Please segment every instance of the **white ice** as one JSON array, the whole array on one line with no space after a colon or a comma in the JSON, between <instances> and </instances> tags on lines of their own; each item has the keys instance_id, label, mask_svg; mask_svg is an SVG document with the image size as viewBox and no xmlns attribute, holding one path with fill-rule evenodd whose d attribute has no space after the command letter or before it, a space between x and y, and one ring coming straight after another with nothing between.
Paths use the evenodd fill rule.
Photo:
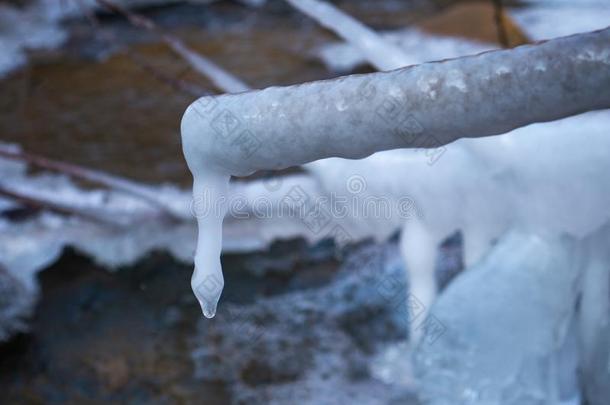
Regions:
<instances>
[{"instance_id":1,"label":"white ice","mask_svg":"<svg viewBox=\"0 0 610 405\"><path fill-rule=\"evenodd\" d=\"M583 268L578 260L579 242L573 238L557 237L547 234L512 232L501 239L486 258L455 280L441 296L432 310L429 327L416 352L415 363L420 381L420 397L426 403L432 405L460 404L464 405L487 404L517 405L526 404L578 404L576 319L574 310L579 294L579 282Z\"/></svg>"}]
</instances>

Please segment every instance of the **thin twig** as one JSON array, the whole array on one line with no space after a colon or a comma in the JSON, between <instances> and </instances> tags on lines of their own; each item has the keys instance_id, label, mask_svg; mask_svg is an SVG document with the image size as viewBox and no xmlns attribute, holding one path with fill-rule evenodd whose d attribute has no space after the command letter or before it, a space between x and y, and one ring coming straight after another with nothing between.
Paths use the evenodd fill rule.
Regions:
<instances>
[{"instance_id":1,"label":"thin twig","mask_svg":"<svg viewBox=\"0 0 610 405\"><path fill-rule=\"evenodd\" d=\"M157 80L171 87L176 90L180 91L197 98L212 94L208 91L200 86L182 79L173 77L161 71L149 63L132 50L126 49L125 54L130 59L140 68L153 76ZM88 19L96 34L102 35L104 41L110 44L114 44L117 40L111 33L105 32L101 29L101 23L94 13L87 7L83 4L82 0L76 0L82 12Z\"/></svg>"},{"instance_id":2,"label":"thin twig","mask_svg":"<svg viewBox=\"0 0 610 405\"><path fill-rule=\"evenodd\" d=\"M169 75L156 68L138 55L134 53L128 52L127 55L136 65L159 81L169 86L175 90L188 94L190 96L197 98L204 96L213 94L197 84Z\"/></svg>"},{"instance_id":3,"label":"thin twig","mask_svg":"<svg viewBox=\"0 0 610 405\"><path fill-rule=\"evenodd\" d=\"M142 199L160 209L165 213L176 219L181 219L162 201L158 197L158 192L149 186L138 183L131 180L108 174L103 172L64 162L52 160L45 157L23 152L19 152L0 144L0 157L13 160L22 161L34 166L44 169L61 173L77 178L102 185L108 188L118 190Z\"/></svg>"},{"instance_id":4,"label":"thin twig","mask_svg":"<svg viewBox=\"0 0 610 405\"><path fill-rule=\"evenodd\" d=\"M193 69L206 77L217 87L224 92L231 93L238 93L250 90L250 87L239 79L211 61L190 48L182 41L178 38L170 34L164 32L151 20L141 15L132 12L127 9L108 0L96 0L99 4L108 9L127 18L130 23L135 26L158 34L163 41L178 55L184 59Z\"/></svg>"},{"instance_id":5,"label":"thin twig","mask_svg":"<svg viewBox=\"0 0 610 405\"><path fill-rule=\"evenodd\" d=\"M120 221L113 220L111 217L100 215L92 211L85 210L75 207L69 206L46 200L42 198L30 196L7 188L0 183L0 195L15 201L22 205L28 206L37 209L43 209L63 215L72 216L76 216L91 221L105 225L109 225L113 227L119 227L123 225Z\"/></svg>"}]
</instances>

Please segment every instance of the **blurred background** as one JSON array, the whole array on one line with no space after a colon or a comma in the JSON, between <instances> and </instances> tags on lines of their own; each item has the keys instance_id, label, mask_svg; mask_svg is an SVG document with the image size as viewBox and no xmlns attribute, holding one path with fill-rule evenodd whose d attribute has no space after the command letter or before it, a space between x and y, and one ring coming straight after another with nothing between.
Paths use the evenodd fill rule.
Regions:
<instances>
[{"instance_id":1,"label":"blurred background","mask_svg":"<svg viewBox=\"0 0 610 405\"><path fill-rule=\"evenodd\" d=\"M409 362L401 362L408 335L405 271L397 247L397 229L388 229L386 238L375 240L367 232L351 233L347 240L308 234L302 229L258 231L256 227L229 220L224 258L225 290L216 319L204 320L190 288L195 232L194 222L171 218L174 211L188 212L191 177L183 159L179 130L181 114L198 96L225 92L170 46L178 40L255 89L376 71L371 65L333 33L283 0L199 1L137 0L0 0L0 334L0 402L37 404L90 403L320 404L367 403L417 404L417 392ZM537 40L602 28L610 23L610 7L606 1L569 1L347 0L332 3L377 32L388 34L419 62L521 45ZM435 274L441 290L463 270L462 236L456 231L441 244ZM286 177L305 172L296 166L279 173L260 173L234 181L245 188L252 182L274 192Z\"/></svg>"}]
</instances>

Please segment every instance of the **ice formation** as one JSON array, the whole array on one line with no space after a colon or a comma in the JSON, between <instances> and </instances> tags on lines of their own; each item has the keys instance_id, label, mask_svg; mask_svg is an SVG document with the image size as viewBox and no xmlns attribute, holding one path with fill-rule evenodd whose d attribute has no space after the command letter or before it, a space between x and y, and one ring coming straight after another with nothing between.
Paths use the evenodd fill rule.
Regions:
<instances>
[{"instance_id":1,"label":"ice formation","mask_svg":"<svg viewBox=\"0 0 610 405\"><path fill-rule=\"evenodd\" d=\"M502 239L489 255L453 283L441 296L432 311L433 318L445 327L444 335L432 344L424 339L415 354L415 363L420 379L420 391L425 404L438 405L457 403L464 404L579 404L583 385L587 403L598 405L607 403L610 372L607 367L610 356L608 349L609 296L608 248L610 241L610 221L584 238L558 236L552 232L514 232Z\"/></svg>"},{"instance_id":2,"label":"ice formation","mask_svg":"<svg viewBox=\"0 0 610 405\"><path fill-rule=\"evenodd\" d=\"M585 161L562 162L573 173L594 167L598 170L585 176L593 181L573 192L580 197L569 206L592 204L585 214L571 216L570 208L565 204L555 204L550 210L548 200L550 195L562 193L549 182L536 187L537 202L528 210L524 211L515 206L522 199L528 198L511 184L516 178L530 186L543 178L555 178L563 169L552 163L557 156L563 156L574 147L574 135L560 129L563 138L553 140L554 155L538 154L544 163L548 161L546 177L542 177L539 170L536 179L511 162L517 149L520 156L531 156L540 145L540 136L518 141L497 137L491 139L457 142L452 147L453 156L444 165L445 170L426 171L427 176L410 176L418 159L403 160L403 168L410 167L406 182L386 188L393 190L402 189L417 197L419 203L427 208L429 216L417 215L402 226L402 250L409 274L412 292L420 298L426 309L431 306L436 294L436 285L432 274L436 253L436 247L457 226L465 235L465 263L468 268L478 261L490 247L492 242L513 226L549 230L560 233L565 231L573 235L584 235L606 219L607 214L603 207L608 199L607 193L597 193L596 184L604 178L606 155L588 151L580 155ZM388 42L397 44L419 62L479 52L493 46L474 42L423 34L414 28L370 38L370 45L383 50ZM343 35L349 44L331 45L322 49L321 56L330 67L352 68L361 58L376 66L384 60L383 53L367 53L362 51L357 34ZM468 91L461 74L454 70L446 74L446 84L463 91ZM453 201L465 200L457 211L438 208L431 196ZM434 100L439 79L418 81L417 85L423 91L427 91ZM471 177L480 170L491 171L493 176L480 175L476 190L469 190L463 179ZM606 150L606 141L603 135L593 139L591 144ZM434 163L445 150L441 148L429 154L429 165ZM421 186L422 178L442 179L440 184ZM585 119L594 133L598 134L600 121ZM411 325L412 342L419 340L420 330L415 325ZM597 28L596 19L584 19L586 28ZM375 157L378 162L387 160L391 152L382 152ZM312 163L314 170L325 184L324 170L316 170ZM318 163L329 172L338 173L328 164ZM536 34L540 33L539 24L528 24ZM546 72L545 64L536 64L533 69ZM369 173L376 170L363 164L356 164ZM341 22L329 27L339 33ZM480 205L484 199L497 210ZM500 67L498 72L509 74L509 68ZM350 166L354 167L339 160L335 166ZM449 188L443 186L448 179L453 179ZM393 154L406 158L407 151ZM534 213L518 219L521 212ZM338 184L326 184L336 191ZM389 68L400 68L399 64L390 64ZM497 203L489 203L502 195ZM579 32L571 27L568 33ZM514 180L507 183L507 178L512 176ZM385 170L381 163L377 170ZM564 221L554 222L559 216ZM388 159L396 163L396 157ZM540 12L534 8L534 15Z\"/></svg>"},{"instance_id":3,"label":"ice formation","mask_svg":"<svg viewBox=\"0 0 610 405\"><path fill-rule=\"evenodd\" d=\"M190 162L190 169L199 174L194 179L193 194L196 198L200 196L212 204L212 212L197 215L199 234L198 232L197 248L194 260L195 264L195 270L192 277L191 284L205 317L211 318L215 315L217 306L224 284L224 279L221 267L220 258L222 247L222 228L224 217L227 211L227 205L222 199L227 197L230 177L228 173L216 172L210 167L198 167Z\"/></svg>"},{"instance_id":4,"label":"ice formation","mask_svg":"<svg viewBox=\"0 0 610 405\"><path fill-rule=\"evenodd\" d=\"M111 185L110 189L83 189L64 175L47 173L31 174L23 162L0 158L0 187L82 213L88 216L66 216L51 212L44 212L14 222L5 215L20 206L12 200L0 197L0 266L25 286L26 295L32 299L37 290L35 278L37 272L49 266L59 258L64 248L69 247L89 256L97 263L109 269L132 264L154 250L165 250L182 262L191 263L196 246L195 241L197 232L193 219L200 207L192 202L192 191L182 190L170 185L155 186L129 182L123 184L123 179L107 178L102 174L102 182ZM224 223L223 251L245 252L263 249L278 237L293 237L304 233L306 229L300 221L288 217L269 222L263 231L253 221L258 219L250 213L233 211L233 216L250 215L251 221L240 221L230 216ZM239 196L254 200L259 192L258 184L237 183L231 192ZM319 193L318 185L307 186L308 179L298 177L293 180L312 193ZM2 151L20 152L17 146L1 144ZM159 210L159 206L172 213L169 217ZM279 189L275 193L278 197L284 189ZM292 182L287 180L284 184L289 186Z\"/></svg>"},{"instance_id":5,"label":"ice formation","mask_svg":"<svg viewBox=\"0 0 610 405\"><path fill-rule=\"evenodd\" d=\"M599 89L610 88L608 41L610 34L608 30L559 39L532 46L525 46L512 50L485 53L477 56L421 65L385 73L345 77L335 80L214 97L204 97L191 104L185 113L181 125L184 153L194 178L195 201L209 199L215 207L223 198L223 190L230 175L247 175L257 170L283 168L328 157L362 158L376 151L406 147L432 148L449 143L460 137L479 137L499 134L535 122L548 121L590 110L610 107L610 94ZM217 232L211 239L207 236L201 238L195 260L194 290L203 306L215 307L222 290L222 274L219 264L221 234ZM217 231L225 213L214 209L212 215L198 215L201 236L209 228ZM376 110L371 110L371 103L380 105ZM429 87L417 86L424 81Z\"/></svg>"},{"instance_id":6,"label":"ice formation","mask_svg":"<svg viewBox=\"0 0 610 405\"><path fill-rule=\"evenodd\" d=\"M417 164L424 164L425 156L407 158L408 151L380 153L355 164L338 159L308 165L324 184L323 188L337 190L356 173L373 173L379 169L401 174L399 184L386 180L385 190L400 190L413 196L426 208L425 227L413 220L403 228L404 255L410 271L411 290L427 304L432 303L428 293L434 289L434 281L429 271L434 264L420 262L434 256L433 248L450 229L437 228L444 216L447 225L462 228L466 242L466 264L471 265L509 228L519 228L533 234L544 231L553 236L566 233L580 237L589 233L609 218L607 207L609 195L603 186L610 159L606 152L609 148L606 130L610 125L608 113L598 113L518 130L514 133L531 132L528 137L515 135L478 140L462 140L450 146L450 153L432 174L444 180L439 183L430 180L432 176L417 176ZM516 370L506 361L497 361L494 373L480 373L485 358L475 354L467 362L457 357L468 356L469 350L442 342L440 350L431 350L423 343L419 353L426 363L420 366L427 403L523 403L524 399L546 403L577 404L579 400L575 369L576 359L575 339L578 334L585 349L583 382L588 400L594 403L605 403L608 393L601 381L608 380L608 288L607 257L599 257L608 240L596 234L587 238L596 240L597 249L586 249L583 263L575 263L573 274L584 273L583 304L578 314L574 307L575 297L582 292L576 289L564 312L570 313L570 337L549 340L549 346L561 347ZM356 47L338 45L324 48L322 56L331 67L348 68L362 59ZM515 269L510 279L485 302L492 305L492 318L503 317L494 305L502 301L502 294L510 290L513 296L521 295L526 288L517 281L523 269ZM446 56L454 56L478 45L451 39L432 43L443 48ZM471 285L458 284L457 293L467 297L497 276L489 274ZM395 41L402 39L405 47L422 35L414 30L406 30L389 38ZM602 19L579 19L585 30L603 26ZM481 333L464 341L479 349L479 336L484 347L488 335ZM480 171L490 171L469 186L459 181ZM503 379L508 375L515 380L527 379L527 385L507 387ZM518 346L506 351L510 357L527 358L520 350L532 346ZM459 212L448 211L443 201L461 201ZM486 262L491 269L502 265L505 259L496 257L497 251L493 252L496 261ZM579 140L582 131L593 136L585 147ZM486 319L471 312L467 315L483 325ZM444 316L455 316L455 304L444 310ZM524 24L535 32L535 37L541 37L537 24ZM401 157L403 161L401 170L390 163ZM568 29L568 33L578 32L569 23L561 26ZM534 203L525 209L518 202L526 200ZM529 156L528 162L518 162L517 157ZM518 311L510 308L524 317L531 310ZM505 325L499 330L513 330L515 326ZM432 186L422 190L422 179ZM531 376L532 372L544 375L542 379ZM581 318L579 328L575 326L577 315ZM568 255L566 262L575 260L574 255ZM497 350L496 341L487 348ZM333 173L333 181L323 173ZM551 298L540 291L543 300ZM450 188L441 184L449 179ZM468 156L460 164L460 155ZM462 322L453 327L463 328Z\"/></svg>"},{"instance_id":7,"label":"ice formation","mask_svg":"<svg viewBox=\"0 0 610 405\"><path fill-rule=\"evenodd\" d=\"M505 236L484 260L460 276L441 296L432 311L433 317L445 327L443 337L433 342L422 340L416 353L415 362L421 382L420 396L424 403L433 405L456 404L579 404L579 397L577 375L576 320L575 311L579 290L579 282L583 268L578 258L579 242L573 238L557 237L547 234L513 232Z\"/></svg>"},{"instance_id":8,"label":"ice formation","mask_svg":"<svg viewBox=\"0 0 610 405\"><path fill-rule=\"evenodd\" d=\"M583 243L583 251L585 270L582 283L582 295L580 305L578 324L582 374L582 383L586 397L592 405L604 405L610 397L610 387L608 383L610 379L610 252L610 224L599 231L587 237Z\"/></svg>"}]
</instances>

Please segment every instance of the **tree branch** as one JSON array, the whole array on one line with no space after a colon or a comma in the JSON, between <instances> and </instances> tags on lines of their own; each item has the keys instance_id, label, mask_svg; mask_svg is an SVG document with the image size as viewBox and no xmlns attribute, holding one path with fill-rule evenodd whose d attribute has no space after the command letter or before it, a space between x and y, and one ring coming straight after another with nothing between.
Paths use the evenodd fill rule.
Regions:
<instances>
[{"instance_id":1,"label":"tree branch","mask_svg":"<svg viewBox=\"0 0 610 405\"><path fill-rule=\"evenodd\" d=\"M101 224L108 226L117 227L125 225L119 221L114 220L112 217L106 216L95 212L61 204L43 199L44 198L30 196L10 189L0 184L0 196L6 197L19 203L19 204L38 209L43 209L63 215L72 216L76 216L86 220Z\"/></svg>"},{"instance_id":2,"label":"tree branch","mask_svg":"<svg viewBox=\"0 0 610 405\"><path fill-rule=\"evenodd\" d=\"M19 152L0 144L0 157L8 159L26 162L27 164L48 170L65 174L77 178L104 186L108 188L120 191L131 195L147 202L175 219L183 219L181 215L176 214L165 202L159 199L157 191L153 188L130 180L98 171L67 163L53 160L40 156L23 152Z\"/></svg>"},{"instance_id":3,"label":"tree branch","mask_svg":"<svg viewBox=\"0 0 610 405\"><path fill-rule=\"evenodd\" d=\"M287 87L278 87L236 95L205 97L190 105L182 120L183 149L191 169L204 166L202 162L234 175L246 175L256 170L283 168L331 156L361 158L377 151L399 148L433 148L464 137L480 137L501 134L528 124L554 120L596 109L610 108L610 28L511 49L483 53L479 55L408 67L390 72L357 75Z\"/></svg>"},{"instance_id":4,"label":"tree branch","mask_svg":"<svg viewBox=\"0 0 610 405\"><path fill-rule=\"evenodd\" d=\"M208 91L192 83L167 75L150 64L131 50L127 49L126 54L132 61L142 69L153 76L157 80L164 83L177 90L195 97L199 97L210 94ZM101 25L99 20L90 8L83 4L83 0L76 0L80 8L82 13L86 16L90 23L96 34L101 34L104 40L109 44L114 44L116 40L115 36L101 30Z\"/></svg>"},{"instance_id":5,"label":"tree branch","mask_svg":"<svg viewBox=\"0 0 610 405\"><path fill-rule=\"evenodd\" d=\"M237 93L249 90L249 86L244 83L239 79L211 61L190 48L182 41L178 38L170 34L165 33L151 20L141 15L132 12L127 9L108 0L95 0L102 6L118 14L125 16L132 25L158 34L161 38L174 52L185 60L193 69L207 78L219 89L228 93Z\"/></svg>"},{"instance_id":6,"label":"tree branch","mask_svg":"<svg viewBox=\"0 0 610 405\"><path fill-rule=\"evenodd\" d=\"M157 80L166 84L175 90L182 92L196 98L213 94L202 87L190 82L166 74L155 67L136 54L128 52L127 55L134 63Z\"/></svg>"}]
</instances>

